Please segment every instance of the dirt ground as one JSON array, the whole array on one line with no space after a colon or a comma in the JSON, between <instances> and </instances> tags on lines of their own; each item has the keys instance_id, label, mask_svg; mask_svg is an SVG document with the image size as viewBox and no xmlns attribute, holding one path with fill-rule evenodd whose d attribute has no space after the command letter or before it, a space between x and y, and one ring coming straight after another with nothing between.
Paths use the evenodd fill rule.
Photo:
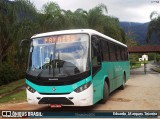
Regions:
<instances>
[{"instance_id":1,"label":"dirt ground","mask_svg":"<svg viewBox=\"0 0 160 119\"><path fill-rule=\"evenodd\" d=\"M150 64L148 64L147 69L147 74L144 74L143 69L143 67L131 71L131 76L129 80L127 81L126 86L124 90L120 90L118 89L111 94L108 100L105 104L95 104L94 106L88 107L76 107L78 108L72 107L63 107L60 109L58 110L160 110L160 73L157 73L150 70L154 65ZM56 110L54 109L49 108L51 107L40 105L36 106L34 105L30 105L26 102L22 102L24 103L9 104L11 103L4 104L0 104L0 110L38 110Z\"/></svg>"}]
</instances>

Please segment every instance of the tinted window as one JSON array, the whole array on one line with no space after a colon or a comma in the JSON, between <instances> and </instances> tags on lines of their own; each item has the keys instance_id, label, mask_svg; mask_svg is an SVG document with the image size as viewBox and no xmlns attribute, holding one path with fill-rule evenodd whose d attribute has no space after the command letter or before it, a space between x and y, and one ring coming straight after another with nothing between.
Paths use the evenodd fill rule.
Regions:
<instances>
[{"instance_id":1,"label":"tinted window","mask_svg":"<svg viewBox=\"0 0 160 119\"><path fill-rule=\"evenodd\" d=\"M125 60L128 60L128 52L126 47L125 50Z\"/></svg>"},{"instance_id":2,"label":"tinted window","mask_svg":"<svg viewBox=\"0 0 160 119\"><path fill-rule=\"evenodd\" d=\"M111 61L116 61L116 52L115 45L113 43L109 43L109 47L110 57Z\"/></svg>"},{"instance_id":3,"label":"tinted window","mask_svg":"<svg viewBox=\"0 0 160 119\"><path fill-rule=\"evenodd\" d=\"M101 40L102 51L103 57L104 62L105 61L109 61L110 57L109 59L109 49L108 42L102 39Z\"/></svg>"},{"instance_id":4,"label":"tinted window","mask_svg":"<svg viewBox=\"0 0 160 119\"><path fill-rule=\"evenodd\" d=\"M93 65L100 65L101 59L102 57L101 52L100 39L99 41L98 37L94 36L92 36L92 57Z\"/></svg>"},{"instance_id":5,"label":"tinted window","mask_svg":"<svg viewBox=\"0 0 160 119\"><path fill-rule=\"evenodd\" d=\"M124 47L119 46L120 52L120 60L123 61L122 52L122 48Z\"/></svg>"},{"instance_id":6,"label":"tinted window","mask_svg":"<svg viewBox=\"0 0 160 119\"><path fill-rule=\"evenodd\" d=\"M121 50L120 46L116 45L116 50L117 60L120 61L121 59Z\"/></svg>"},{"instance_id":7,"label":"tinted window","mask_svg":"<svg viewBox=\"0 0 160 119\"><path fill-rule=\"evenodd\" d=\"M125 59L125 49L126 48L122 47L122 56L123 62Z\"/></svg>"}]
</instances>

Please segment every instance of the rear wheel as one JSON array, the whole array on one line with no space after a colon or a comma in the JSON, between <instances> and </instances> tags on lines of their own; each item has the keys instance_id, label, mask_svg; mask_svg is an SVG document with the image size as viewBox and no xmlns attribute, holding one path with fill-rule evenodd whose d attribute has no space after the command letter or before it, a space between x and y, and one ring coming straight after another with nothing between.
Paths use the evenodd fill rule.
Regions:
<instances>
[{"instance_id":1,"label":"rear wheel","mask_svg":"<svg viewBox=\"0 0 160 119\"><path fill-rule=\"evenodd\" d=\"M124 90L125 86L126 79L126 75L124 74L122 86L121 84L120 89Z\"/></svg>"},{"instance_id":2,"label":"rear wheel","mask_svg":"<svg viewBox=\"0 0 160 119\"><path fill-rule=\"evenodd\" d=\"M109 91L108 86L106 82L104 82L103 97L103 99L99 102L103 104L107 101L107 100L109 96Z\"/></svg>"}]
</instances>

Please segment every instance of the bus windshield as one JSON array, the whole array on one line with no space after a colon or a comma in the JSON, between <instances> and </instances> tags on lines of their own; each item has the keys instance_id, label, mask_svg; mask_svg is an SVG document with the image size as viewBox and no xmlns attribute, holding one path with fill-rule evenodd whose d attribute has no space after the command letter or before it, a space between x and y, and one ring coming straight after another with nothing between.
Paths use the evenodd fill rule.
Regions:
<instances>
[{"instance_id":1,"label":"bus windshield","mask_svg":"<svg viewBox=\"0 0 160 119\"><path fill-rule=\"evenodd\" d=\"M89 36L86 34L71 34L69 35L62 35L48 36L37 38L32 39L32 41L30 49L30 54L28 68L27 73L33 76L40 77L61 77L66 76L73 75L84 72L90 69L89 66L89 57L88 53L89 45Z\"/></svg>"}]
</instances>

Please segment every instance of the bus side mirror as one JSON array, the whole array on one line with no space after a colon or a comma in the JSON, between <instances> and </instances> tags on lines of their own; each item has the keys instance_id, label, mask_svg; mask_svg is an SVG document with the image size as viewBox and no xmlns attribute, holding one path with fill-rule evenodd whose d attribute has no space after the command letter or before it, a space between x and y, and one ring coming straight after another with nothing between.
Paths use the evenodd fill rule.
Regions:
<instances>
[{"instance_id":1,"label":"bus side mirror","mask_svg":"<svg viewBox=\"0 0 160 119\"><path fill-rule=\"evenodd\" d=\"M22 54L23 50L23 46L25 42L28 42L29 44L29 40L28 39L24 39L23 41L22 39L19 45L18 58L19 64L21 64Z\"/></svg>"}]
</instances>

